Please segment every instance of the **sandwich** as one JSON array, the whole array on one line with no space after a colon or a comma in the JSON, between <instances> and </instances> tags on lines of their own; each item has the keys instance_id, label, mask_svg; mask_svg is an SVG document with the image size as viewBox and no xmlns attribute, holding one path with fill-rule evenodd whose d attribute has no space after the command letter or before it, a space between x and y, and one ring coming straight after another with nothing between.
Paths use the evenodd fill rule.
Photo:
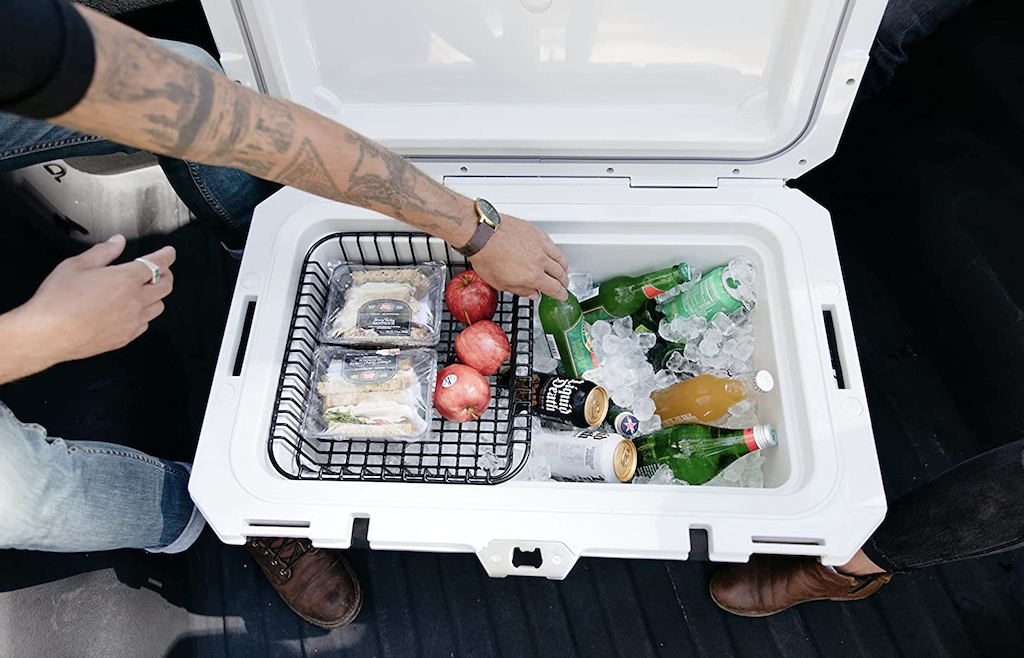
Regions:
<instances>
[{"instance_id":1,"label":"sandwich","mask_svg":"<svg viewBox=\"0 0 1024 658\"><path fill-rule=\"evenodd\" d=\"M429 279L420 269L409 267L372 270L351 271L352 285L345 291L343 304L331 321L328 334L331 338L354 339L393 338L393 336L382 336L375 328L360 325L360 311L370 302L397 301L403 303L409 307L409 338L416 341L426 340L430 335L430 327L433 318L429 302Z\"/></svg>"},{"instance_id":2,"label":"sandwich","mask_svg":"<svg viewBox=\"0 0 1024 658\"><path fill-rule=\"evenodd\" d=\"M332 361L328 370L316 387L323 400L323 418L327 425L326 433L355 437L408 437L420 435L427 429L424 411L425 405L422 399L422 386L408 358L398 360L398 369L393 376L384 381L355 383L343 377L340 373L342 362L338 360Z\"/></svg>"}]
</instances>

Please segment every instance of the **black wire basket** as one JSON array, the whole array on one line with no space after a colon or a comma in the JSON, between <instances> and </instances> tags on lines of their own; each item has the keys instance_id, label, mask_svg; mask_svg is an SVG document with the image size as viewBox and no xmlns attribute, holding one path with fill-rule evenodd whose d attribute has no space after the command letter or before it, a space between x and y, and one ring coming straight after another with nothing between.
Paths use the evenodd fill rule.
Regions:
<instances>
[{"instance_id":1,"label":"black wire basket","mask_svg":"<svg viewBox=\"0 0 1024 658\"><path fill-rule=\"evenodd\" d=\"M304 438L302 431L304 406L311 383L313 359L328 298L331 265L338 262L372 265L403 265L439 261L447 263L449 278L468 268L467 261L441 240L417 233L336 233L320 239L306 253L302 266L272 417L268 446L271 463L282 476L296 480L322 480L474 484L497 484L513 478L522 468L529 453L532 357L534 324L533 301L502 291L493 320L507 333L512 349L509 374L500 384L491 376L492 404L479 421L457 424L443 419L435 412L430 435L422 441L409 442L338 438ZM444 309L438 346L439 368L455 361L453 341L463 327Z\"/></svg>"}]
</instances>

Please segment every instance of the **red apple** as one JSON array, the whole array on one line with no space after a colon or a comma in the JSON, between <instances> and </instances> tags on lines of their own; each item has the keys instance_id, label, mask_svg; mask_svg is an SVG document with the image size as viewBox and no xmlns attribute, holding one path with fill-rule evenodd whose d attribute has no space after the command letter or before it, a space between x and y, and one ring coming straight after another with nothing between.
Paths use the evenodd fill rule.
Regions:
<instances>
[{"instance_id":1,"label":"red apple","mask_svg":"<svg viewBox=\"0 0 1024 658\"><path fill-rule=\"evenodd\" d=\"M488 381L478 372L469 366L458 364L453 364L438 372L434 394L434 405L444 418L457 423L478 420L488 407L491 400L491 390Z\"/></svg>"},{"instance_id":2,"label":"red apple","mask_svg":"<svg viewBox=\"0 0 1024 658\"><path fill-rule=\"evenodd\" d=\"M473 270L467 270L453 277L446 289L445 296L447 307L454 317L465 324L469 325L481 320L490 320L494 315L497 304L497 291L488 284Z\"/></svg>"},{"instance_id":3,"label":"red apple","mask_svg":"<svg viewBox=\"0 0 1024 658\"><path fill-rule=\"evenodd\" d=\"M456 338L454 344L455 351L460 361L486 376L495 374L501 365L510 357L511 349L509 341L501 327L489 320L482 320L473 323L462 331Z\"/></svg>"}]
</instances>

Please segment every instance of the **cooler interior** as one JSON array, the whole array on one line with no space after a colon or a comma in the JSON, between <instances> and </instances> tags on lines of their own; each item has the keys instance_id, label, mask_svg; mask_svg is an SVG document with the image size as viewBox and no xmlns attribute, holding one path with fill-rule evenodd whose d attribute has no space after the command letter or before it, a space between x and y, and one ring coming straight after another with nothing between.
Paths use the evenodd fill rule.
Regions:
<instances>
[{"instance_id":1,"label":"cooler interior","mask_svg":"<svg viewBox=\"0 0 1024 658\"><path fill-rule=\"evenodd\" d=\"M495 320L504 328L514 347L510 366L517 375L506 388L491 378L494 401L482 420L459 425L434 416L432 435L422 442L305 439L301 434L302 409L310 384L310 358L323 317L329 271L339 260L365 264L407 264L441 260L448 264L449 277L467 267L465 260L442 241L421 234L374 232L329 232L313 243L303 261L269 435L270 460L277 472L290 480L338 480L341 488L349 481L491 484L504 487L547 486L558 488L582 486L571 482L536 483L510 480L522 469L528 451L530 432L528 381L521 379L530 373L534 314L532 301L502 292ZM774 424L780 435L780 445L765 452L765 490L795 484L809 447L800 370L786 366L796 351L795 338L798 334L784 310L789 301L781 244L757 222L708 222L646 225L601 225L596 229L552 234L575 270L592 272L596 282L620 274L638 275L684 261L708 271L742 254L758 265L757 304L753 317L756 342L755 368L770 370L777 380L775 392L758 397L758 421ZM451 344L462 327L445 311L439 354L439 368L455 360ZM657 487L685 497L689 488L646 484L645 489ZM614 487L630 486L617 483L588 484L587 486Z\"/></svg>"}]
</instances>

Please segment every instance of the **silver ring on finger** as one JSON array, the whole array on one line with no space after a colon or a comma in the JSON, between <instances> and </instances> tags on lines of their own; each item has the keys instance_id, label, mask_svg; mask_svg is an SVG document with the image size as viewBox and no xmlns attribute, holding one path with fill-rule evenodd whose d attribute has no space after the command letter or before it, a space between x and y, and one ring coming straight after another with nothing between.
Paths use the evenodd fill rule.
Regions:
<instances>
[{"instance_id":1,"label":"silver ring on finger","mask_svg":"<svg viewBox=\"0 0 1024 658\"><path fill-rule=\"evenodd\" d=\"M152 274L151 280L147 282L147 285L156 284L160 281L161 275L161 268L150 260L140 257L135 259L136 262L139 262L149 268Z\"/></svg>"}]
</instances>

